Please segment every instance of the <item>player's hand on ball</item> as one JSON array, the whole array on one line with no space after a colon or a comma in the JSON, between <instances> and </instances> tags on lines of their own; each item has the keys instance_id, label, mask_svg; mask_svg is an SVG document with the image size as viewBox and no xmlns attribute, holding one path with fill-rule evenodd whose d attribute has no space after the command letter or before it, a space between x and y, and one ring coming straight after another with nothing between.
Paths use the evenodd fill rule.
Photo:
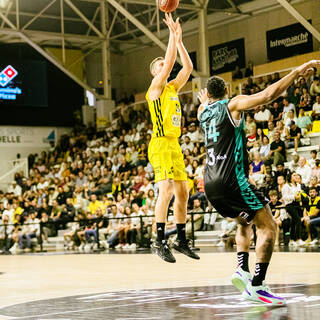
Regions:
<instances>
[{"instance_id":1,"label":"player's hand on ball","mask_svg":"<svg viewBox=\"0 0 320 320\"><path fill-rule=\"evenodd\" d=\"M206 102L207 102L208 98L208 92L206 87L205 89L201 89L199 93L198 94L198 98L202 105L203 104Z\"/></svg>"},{"instance_id":2,"label":"player's hand on ball","mask_svg":"<svg viewBox=\"0 0 320 320\"><path fill-rule=\"evenodd\" d=\"M163 19L163 20L168 27L170 31L171 32L175 34L176 32L176 24L173 19L171 13L165 13L165 19Z\"/></svg>"}]
</instances>

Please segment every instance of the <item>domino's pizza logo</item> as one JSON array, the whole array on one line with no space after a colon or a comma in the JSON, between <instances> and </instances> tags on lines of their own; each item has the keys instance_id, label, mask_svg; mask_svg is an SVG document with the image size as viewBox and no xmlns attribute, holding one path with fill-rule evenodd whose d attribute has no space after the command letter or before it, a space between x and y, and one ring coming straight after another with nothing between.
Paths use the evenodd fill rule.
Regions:
<instances>
[{"instance_id":1,"label":"domino's pizza logo","mask_svg":"<svg viewBox=\"0 0 320 320\"><path fill-rule=\"evenodd\" d=\"M7 86L18 74L18 72L10 65L9 64L0 74L0 85L3 87Z\"/></svg>"},{"instance_id":2,"label":"domino's pizza logo","mask_svg":"<svg viewBox=\"0 0 320 320\"><path fill-rule=\"evenodd\" d=\"M17 99L17 95L21 95L22 94L22 90L18 87L13 88L11 87L7 87L7 86L18 74L18 72L10 65L7 66L7 67L0 72L0 100L15 100Z\"/></svg>"}]
</instances>

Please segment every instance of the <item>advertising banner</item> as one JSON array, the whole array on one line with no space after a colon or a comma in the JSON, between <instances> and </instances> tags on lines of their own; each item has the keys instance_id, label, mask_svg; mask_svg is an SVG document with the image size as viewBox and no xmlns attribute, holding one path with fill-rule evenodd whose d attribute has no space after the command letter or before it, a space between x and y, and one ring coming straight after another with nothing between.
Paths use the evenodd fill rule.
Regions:
<instances>
[{"instance_id":1,"label":"advertising banner","mask_svg":"<svg viewBox=\"0 0 320 320\"><path fill-rule=\"evenodd\" d=\"M308 53L313 51L313 41L311 33L305 29L305 27L299 23L297 23L288 26L267 31L266 34L267 48L267 52L268 60L272 61L289 57L300 54ZM311 20L308 21L311 23Z\"/></svg>"},{"instance_id":2,"label":"advertising banner","mask_svg":"<svg viewBox=\"0 0 320 320\"><path fill-rule=\"evenodd\" d=\"M245 43L244 38L235 40L210 47L209 48L210 72L211 75L233 71L237 65L241 68L244 68L246 63L245 56Z\"/></svg>"}]
</instances>

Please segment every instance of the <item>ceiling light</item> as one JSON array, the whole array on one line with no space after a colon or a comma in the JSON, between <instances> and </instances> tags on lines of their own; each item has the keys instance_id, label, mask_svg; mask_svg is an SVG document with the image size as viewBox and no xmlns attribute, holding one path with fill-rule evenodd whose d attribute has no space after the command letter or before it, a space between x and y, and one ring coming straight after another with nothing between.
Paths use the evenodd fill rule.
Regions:
<instances>
[{"instance_id":1,"label":"ceiling light","mask_svg":"<svg viewBox=\"0 0 320 320\"><path fill-rule=\"evenodd\" d=\"M0 8L6 8L10 0L0 0Z\"/></svg>"}]
</instances>

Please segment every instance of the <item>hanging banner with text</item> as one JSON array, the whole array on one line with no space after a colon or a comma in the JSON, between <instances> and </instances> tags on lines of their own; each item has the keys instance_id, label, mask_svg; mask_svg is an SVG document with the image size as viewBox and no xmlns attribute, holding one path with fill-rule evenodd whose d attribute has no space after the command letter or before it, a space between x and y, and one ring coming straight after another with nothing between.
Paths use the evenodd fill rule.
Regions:
<instances>
[{"instance_id":1,"label":"hanging banner with text","mask_svg":"<svg viewBox=\"0 0 320 320\"><path fill-rule=\"evenodd\" d=\"M7 126L0 126L0 147L12 147L16 148L23 147L37 147L45 149L50 147L50 141L56 141L56 128L50 127L29 127Z\"/></svg>"},{"instance_id":2,"label":"hanging banner with text","mask_svg":"<svg viewBox=\"0 0 320 320\"><path fill-rule=\"evenodd\" d=\"M268 60L272 61L289 57L300 54L308 53L313 51L313 42L312 35L304 26L299 23L297 23L288 26L267 31L266 34L267 48L267 52ZM311 19L307 21L311 23Z\"/></svg>"},{"instance_id":3,"label":"hanging banner with text","mask_svg":"<svg viewBox=\"0 0 320 320\"><path fill-rule=\"evenodd\" d=\"M244 38L232 41L213 46L209 47L210 72L211 75L216 74L233 71L237 65L241 68L245 68L245 42Z\"/></svg>"}]
</instances>

